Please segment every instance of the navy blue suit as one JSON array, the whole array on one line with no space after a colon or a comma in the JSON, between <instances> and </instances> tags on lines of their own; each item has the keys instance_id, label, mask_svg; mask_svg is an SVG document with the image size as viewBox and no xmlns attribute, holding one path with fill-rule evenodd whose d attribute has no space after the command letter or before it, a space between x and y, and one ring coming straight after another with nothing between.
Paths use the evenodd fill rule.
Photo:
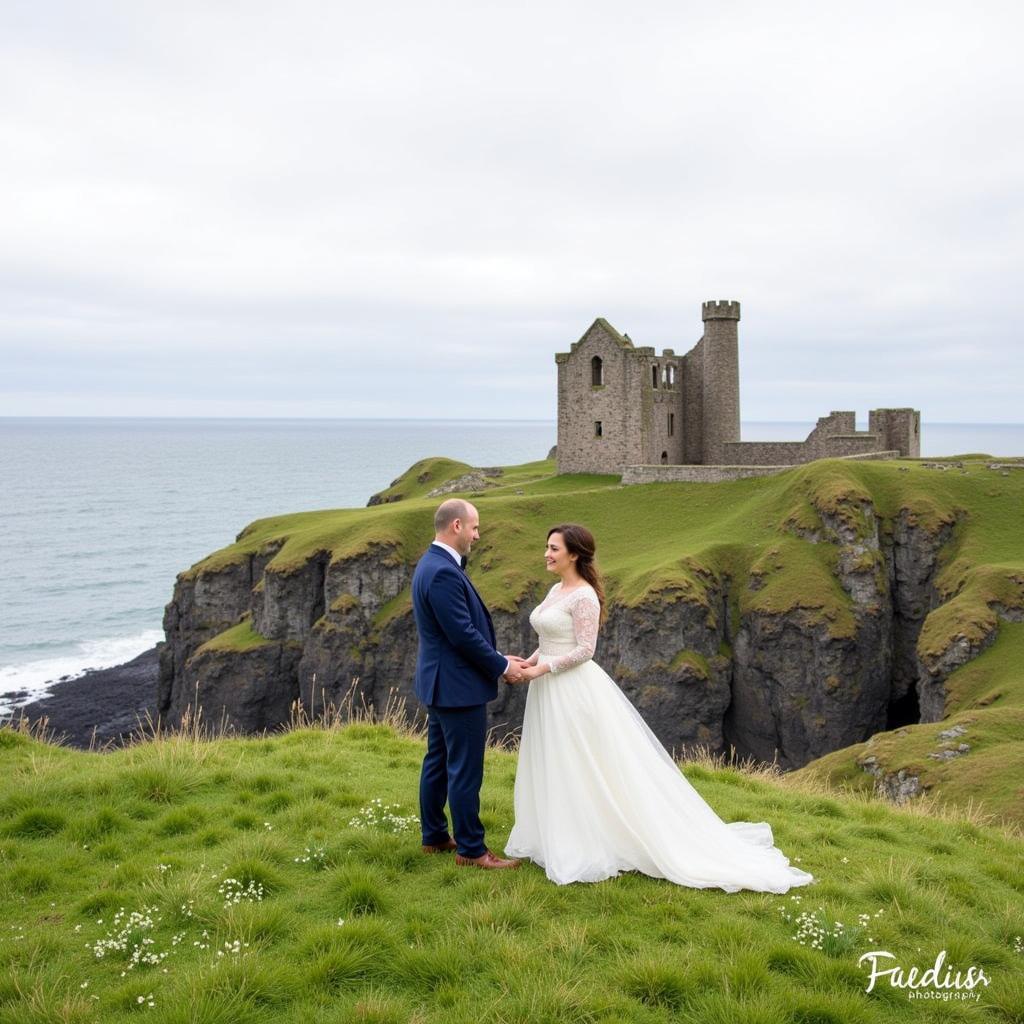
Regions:
<instances>
[{"instance_id":1,"label":"navy blue suit","mask_svg":"<svg viewBox=\"0 0 1024 1024\"><path fill-rule=\"evenodd\" d=\"M428 744L420 779L420 808L424 845L442 845L449 837L443 804L448 801L459 854L478 858L486 851L483 826L479 818L479 792L482 782L487 726L486 703L497 696L498 681L507 668L506 658L496 651L493 623L485 605L459 564L443 549L432 543L419 562L412 579L413 610L419 636L419 644L414 690L418 699L426 706L428 717Z\"/></svg>"}]
</instances>

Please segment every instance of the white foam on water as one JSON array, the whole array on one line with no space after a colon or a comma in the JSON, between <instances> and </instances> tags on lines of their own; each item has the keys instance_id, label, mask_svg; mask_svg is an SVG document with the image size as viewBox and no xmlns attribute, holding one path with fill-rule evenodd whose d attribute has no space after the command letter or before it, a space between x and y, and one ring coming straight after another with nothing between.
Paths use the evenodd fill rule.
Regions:
<instances>
[{"instance_id":1,"label":"white foam on water","mask_svg":"<svg viewBox=\"0 0 1024 1024\"><path fill-rule=\"evenodd\" d=\"M8 715L17 708L40 698L49 692L50 687L64 677L76 678L88 671L116 666L131 660L163 639L163 631L155 629L131 636L80 642L73 652L16 665L0 667L0 716ZM25 691L25 696L13 697L7 696L13 691Z\"/></svg>"}]
</instances>

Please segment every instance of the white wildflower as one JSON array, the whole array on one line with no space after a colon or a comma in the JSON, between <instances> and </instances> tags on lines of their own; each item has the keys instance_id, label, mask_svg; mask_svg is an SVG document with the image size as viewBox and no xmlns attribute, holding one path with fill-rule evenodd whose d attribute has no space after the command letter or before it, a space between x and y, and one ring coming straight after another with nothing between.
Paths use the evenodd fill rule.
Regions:
<instances>
[{"instance_id":1,"label":"white wildflower","mask_svg":"<svg viewBox=\"0 0 1024 1024\"><path fill-rule=\"evenodd\" d=\"M251 880L243 888L242 881L230 877L223 880L218 888L218 893L224 898L224 907L226 908L232 905L236 905L244 901L261 902L266 894L262 884Z\"/></svg>"},{"instance_id":2,"label":"white wildflower","mask_svg":"<svg viewBox=\"0 0 1024 1024\"><path fill-rule=\"evenodd\" d=\"M357 828L374 828L393 833L399 833L411 831L419 827L420 821L418 815L402 815L398 813L400 805L396 804L384 804L380 798L375 798L365 806L349 821L349 826Z\"/></svg>"}]
</instances>

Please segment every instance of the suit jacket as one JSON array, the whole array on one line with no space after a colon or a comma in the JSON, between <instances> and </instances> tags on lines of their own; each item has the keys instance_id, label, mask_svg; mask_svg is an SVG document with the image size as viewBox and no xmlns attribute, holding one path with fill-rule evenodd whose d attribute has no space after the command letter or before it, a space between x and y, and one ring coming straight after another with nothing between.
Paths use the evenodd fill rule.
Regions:
<instances>
[{"instance_id":1,"label":"suit jacket","mask_svg":"<svg viewBox=\"0 0 1024 1024\"><path fill-rule=\"evenodd\" d=\"M447 552L432 543L418 563L412 579L413 610L419 636L419 644L414 689L417 697L423 704L444 707L461 707L478 705L496 699L499 679L506 670L506 658L496 651L494 627L489 612L464 571Z\"/></svg>"}]
</instances>

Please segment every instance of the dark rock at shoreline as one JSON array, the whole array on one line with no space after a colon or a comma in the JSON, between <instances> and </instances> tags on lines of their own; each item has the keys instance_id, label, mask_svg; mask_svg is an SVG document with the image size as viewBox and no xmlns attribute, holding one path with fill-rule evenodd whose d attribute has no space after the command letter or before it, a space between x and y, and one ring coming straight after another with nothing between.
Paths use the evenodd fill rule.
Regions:
<instances>
[{"instance_id":1,"label":"dark rock at shoreline","mask_svg":"<svg viewBox=\"0 0 1024 1024\"><path fill-rule=\"evenodd\" d=\"M12 714L15 719L24 718L34 723L46 716L48 733L64 745L85 749L90 746L95 728L95 744L99 747L112 741L115 746L136 732L140 722L147 722L147 712L155 722L160 649L164 644L158 644L123 665L91 671L71 680L65 677L50 686L50 692L42 698L15 709ZM3 696L25 696L25 690Z\"/></svg>"}]
</instances>

